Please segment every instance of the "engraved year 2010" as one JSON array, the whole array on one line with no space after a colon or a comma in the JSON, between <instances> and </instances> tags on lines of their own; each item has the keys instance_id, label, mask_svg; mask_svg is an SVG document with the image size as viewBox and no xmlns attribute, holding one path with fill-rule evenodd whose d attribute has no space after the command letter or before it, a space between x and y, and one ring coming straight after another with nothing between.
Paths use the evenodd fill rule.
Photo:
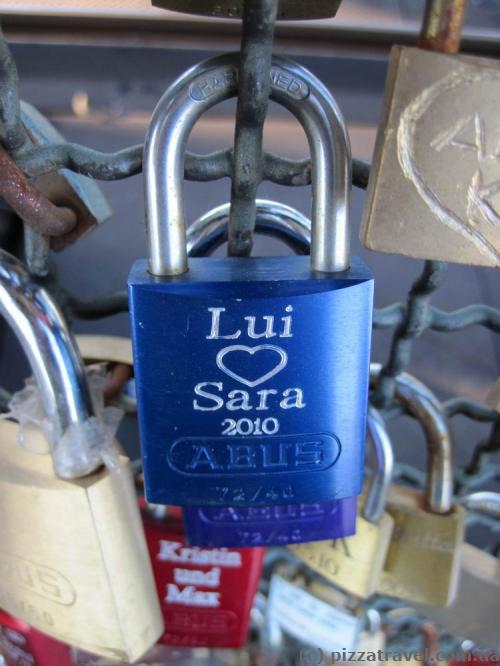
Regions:
<instances>
[{"instance_id":1,"label":"engraved year 2010","mask_svg":"<svg viewBox=\"0 0 500 666\"><path fill-rule=\"evenodd\" d=\"M257 418L253 420L246 418L242 418L237 420L233 419L224 419L221 424L223 428L222 435L232 436L241 435L239 436L257 435L271 435L276 434L279 430L280 425L278 419L271 417L264 418L266 419Z\"/></svg>"}]
</instances>

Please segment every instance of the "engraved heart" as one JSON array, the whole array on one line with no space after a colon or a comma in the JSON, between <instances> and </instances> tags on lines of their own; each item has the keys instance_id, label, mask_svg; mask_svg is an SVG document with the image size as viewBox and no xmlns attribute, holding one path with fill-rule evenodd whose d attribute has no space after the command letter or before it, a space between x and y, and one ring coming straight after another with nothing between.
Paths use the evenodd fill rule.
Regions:
<instances>
[{"instance_id":1,"label":"engraved heart","mask_svg":"<svg viewBox=\"0 0 500 666\"><path fill-rule=\"evenodd\" d=\"M253 347L242 345L232 345L222 349L217 353L216 360L217 367L230 377L241 383L251 388L255 387L273 377L286 367L288 360L287 354L281 347L266 344ZM253 357L260 352L270 352L277 354L279 358L273 367L264 374L255 379L251 380L232 370L227 366L225 360L228 355L238 352L243 352Z\"/></svg>"},{"instance_id":2,"label":"engraved heart","mask_svg":"<svg viewBox=\"0 0 500 666\"><path fill-rule=\"evenodd\" d=\"M423 90L407 104L401 114L397 134L397 154L400 167L434 217L474 245L487 260L495 265L500 265L500 202L498 198L500 168L495 137L498 127L497 107L485 103L481 109L477 105L477 100L492 99L500 93L500 75L498 68L470 66L458 67ZM449 108L457 109L457 117L450 120Z\"/></svg>"}]
</instances>

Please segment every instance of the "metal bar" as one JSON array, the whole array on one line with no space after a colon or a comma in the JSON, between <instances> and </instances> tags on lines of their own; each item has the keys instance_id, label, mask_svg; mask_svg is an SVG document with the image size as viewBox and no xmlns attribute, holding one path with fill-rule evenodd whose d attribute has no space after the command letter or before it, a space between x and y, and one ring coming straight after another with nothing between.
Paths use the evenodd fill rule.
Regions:
<instances>
[{"instance_id":1,"label":"metal bar","mask_svg":"<svg viewBox=\"0 0 500 666\"><path fill-rule=\"evenodd\" d=\"M271 83L269 73L271 66L273 35L279 0L244 0L242 36L238 82L238 100L237 104L231 196L231 209L228 230L228 255L233 256L249 256L252 249L252 241L256 218L256 203L257 191L262 179L262 152L263 130L271 88Z\"/></svg>"},{"instance_id":2,"label":"metal bar","mask_svg":"<svg viewBox=\"0 0 500 666\"><path fill-rule=\"evenodd\" d=\"M447 266L444 262L432 261L426 261L423 272L411 287L407 301L407 305L404 317L394 332L389 358L381 372L379 381L372 397L374 405L380 408L387 407L394 398L396 383L396 378L407 366L410 360L413 340L422 334L430 324L430 299L433 292L437 289L444 274Z\"/></svg>"},{"instance_id":3,"label":"metal bar","mask_svg":"<svg viewBox=\"0 0 500 666\"><path fill-rule=\"evenodd\" d=\"M420 48L451 54L459 52L462 28L468 4L468 0L427 0L424 15L421 32L417 43Z\"/></svg>"},{"instance_id":4,"label":"metal bar","mask_svg":"<svg viewBox=\"0 0 500 666\"><path fill-rule=\"evenodd\" d=\"M16 65L9 48L4 38L3 33L0 26L0 119L3 127L0 133L0 142L10 151L18 150L23 146L27 138L25 130L20 119L20 102L18 92L18 77Z\"/></svg>"},{"instance_id":5,"label":"metal bar","mask_svg":"<svg viewBox=\"0 0 500 666\"><path fill-rule=\"evenodd\" d=\"M52 144L26 151L15 160L27 176L34 177L50 173L65 168L98 180L119 180L141 173L143 146L139 145L127 148L111 153L105 153L77 144L66 143L62 144ZM297 161L285 158L272 153L264 152L262 179L286 186L306 186L311 184L311 162L309 158ZM224 149L204 156L188 152L185 159L185 178L192 181L209 182L231 176L232 169L233 149ZM368 183L370 164L363 160L352 158L352 184L358 188L366 189Z\"/></svg>"},{"instance_id":6,"label":"metal bar","mask_svg":"<svg viewBox=\"0 0 500 666\"><path fill-rule=\"evenodd\" d=\"M495 332L500 333L500 310L483 304L473 304L461 309L449 312L430 306L428 312L429 320L427 328L440 332L450 332L462 330L472 325L481 325ZM393 327L401 324L405 320L407 304L400 302L381 309L375 309L373 319L373 325L376 330Z\"/></svg>"},{"instance_id":7,"label":"metal bar","mask_svg":"<svg viewBox=\"0 0 500 666\"><path fill-rule=\"evenodd\" d=\"M5 149L0 146L0 194L25 223L47 235L58 236L68 233L76 226L76 214L68 208L56 206L46 199L35 187L30 184L13 159Z\"/></svg>"}]
</instances>

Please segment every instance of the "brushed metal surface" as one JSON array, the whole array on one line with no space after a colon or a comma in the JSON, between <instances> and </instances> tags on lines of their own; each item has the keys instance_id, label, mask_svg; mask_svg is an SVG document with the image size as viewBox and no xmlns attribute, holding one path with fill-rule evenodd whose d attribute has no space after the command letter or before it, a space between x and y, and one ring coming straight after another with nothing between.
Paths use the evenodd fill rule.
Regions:
<instances>
[{"instance_id":1,"label":"brushed metal surface","mask_svg":"<svg viewBox=\"0 0 500 666\"><path fill-rule=\"evenodd\" d=\"M0 568L2 583L0 587L0 607L38 629L65 642L103 656L133 661L141 656L164 631L127 459L121 458L121 470L114 474L104 469L84 479L69 482L54 477L50 455L38 455L26 451L17 443L17 425L3 420L0 425L2 445L0 473ZM41 437L40 432L33 432L32 437Z\"/></svg>"},{"instance_id":2,"label":"brushed metal surface","mask_svg":"<svg viewBox=\"0 0 500 666\"><path fill-rule=\"evenodd\" d=\"M497 60L460 55L448 55L397 46L392 50L380 126L378 132L360 238L368 248L415 257L486 266L500 266L500 159L498 153L498 100L500 93L500 66Z\"/></svg>"},{"instance_id":3,"label":"brushed metal surface","mask_svg":"<svg viewBox=\"0 0 500 666\"><path fill-rule=\"evenodd\" d=\"M226 54L205 61L190 69L167 90L156 107L146 138L144 153L144 171L147 232L149 243L150 272L156 276L180 275L188 270L186 235L186 222L183 193L185 151L190 132L201 115L217 103L236 95L238 54ZM312 176L312 210L311 263L313 270L334 273L344 271L349 267L350 227L349 218L351 179L351 154L349 138L341 111L330 93L316 77L299 65L279 56L274 56L271 69L271 99L291 111L302 125L307 136L313 165Z\"/></svg>"},{"instance_id":4,"label":"brushed metal surface","mask_svg":"<svg viewBox=\"0 0 500 666\"><path fill-rule=\"evenodd\" d=\"M355 535L342 539L300 544L289 546L292 552L301 559L311 568L349 593L364 598L371 596L377 588L391 541L394 524L392 516L384 511L393 471L393 454L390 439L383 420L377 411L371 406L368 417L368 438L374 449L376 459L375 472L365 485L365 491L358 501L359 513Z\"/></svg>"},{"instance_id":5,"label":"brushed metal surface","mask_svg":"<svg viewBox=\"0 0 500 666\"><path fill-rule=\"evenodd\" d=\"M500 651L500 639L498 606L500 595L500 561L496 558L467 543L461 546L461 568L459 588L457 598L451 606L445 609L424 605L416 605L417 609L449 633L475 642L478 648Z\"/></svg>"},{"instance_id":6,"label":"brushed metal surface","mask_svg":"<svg viewBox=\"0 0 500 666\"><path fill-rule=\"evenodd\" d=\"M431 513L424 507L422 495L413 489L394 485L389 495L387 511L394 520L394 532L378 588L379 593L411 601L444 607L448 606L455 600L458 590L460 571L460 556L465 527L465 510L460 506L455 506L449 514L445 515Z\"/></svg>"}]
</instances>

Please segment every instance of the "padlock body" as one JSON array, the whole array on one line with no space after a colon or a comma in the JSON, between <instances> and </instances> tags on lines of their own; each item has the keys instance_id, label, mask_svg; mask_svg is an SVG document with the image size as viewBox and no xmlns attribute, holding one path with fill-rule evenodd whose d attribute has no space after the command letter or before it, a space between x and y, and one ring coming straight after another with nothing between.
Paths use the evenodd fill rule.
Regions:
<instances>
[{"instance_id":1,"label":"padlock body","mask_svg":"<svg viewBox=\"0 0 500 666\"><path fill-rule=\"evenodd\" d=\"M350 270L340 274L311 273L308 257L191 259L188 273L174 278L157 278L148 273L146 261L136 262L129 277L129 288L137 395L147 499L153 503L184 505L258 506L326 501L358 495L362 484L373 290L373 276L359 260L353 258Z\"/></svg>"},{"instance_id":2,"label":"padlock body","mask_svg":"<svg viewBox=\"0 0 500 666\"><path fill-rule=\"evenodd\" d=\"M418 258L440 260L475 265L500 266L500 200L497 183L500 177L500 162L498 158L498 100L500 93L500 68L498 59L480 58L462 54L449 54L403 46L394 46L391 52L382 116L378 131L360 235L363 242L370 249Z\"/></svg>"},{"instance_id":3,"label":"padlock body","mask_svg":"<svg viewBox=\"0 0 500 666\"><path fill-rule=\"evenodd\" d=\"M24 622L0 610L0 654L4 659L6 666L73 666L73 660L71 647L36 630Z\"/></svg>"},{"instance_id":4,"label":"padlock body","mask_svg":"<svg viewBox=\"0 0 500 666\"><path fill-rule=\"evenodd\" d=\"M429 605L446 607L451 604L457 595L460 572L460 560L465 524L465 509L456 505L449 514L443 515L430 513L425 507L425 501L422 494L411 488L392 486L387 504L387 511L394 520L394 530L384 567L377 590L379 593Z\"/></svg>"},{"instance_id":5,"label":"padlock body","mask_svg":"<svg viewBox=\"0 0 500 666\"><path fill-rule=\"evenodd\" d=\"M2 453L0 471L0 607L39 630L66 643L103 656L133 661L141 656L155 642L163 627L141 521L126 457L122 459L117 472L111 473L105 469L77 481L64 481L54 476L51 456L29 453L16 442L17 426L9 421L1 425Z\"/></svg>"},{"instance_id":6,"label":"padlock body","mask_svg":"<svg viewBox=\"0 0 500 666\"><path fill-rule=\"evenodd\" d=\"M354 534L356 529L356 517L357 497L322 503L257 507L187 507L183 510L187 539L191 545L239 547L276 546L344 537Z\"/></svg>"},{"instance_id":7,"label":"padlock body","mask_svg":"<svg viewBox=\"0 0 500 666\"><path fill-rule=\"evenodd\" d=\"M188 647L206 647L237 648L246 643L250 612L261 571L264 552L262 548L231 549L223 548L201 548L187 546L182 519L169 518L157 519L145 509L143 516L145 531L165 625L165 632L159 642L168 645Z\"/></svg>"},{"instance_id":8,"label":"padlock body","mask_svg":"<svg viewBox=\"0 0 500 666\"><path fill-rule=\"evenodd\" d=\"M377 588L381 576L393 529L393 519L385 512L377 523L373 523L367 520L362 516L363 498L360 498L360 515L358 516L356 534L348 538L295 545L290 547L292 551L312 569L334 584L351 594L364 598L371 596Z\"/></svg>"},{"instance_id":9,"label":"padlock body","mask_svg":"<svg viewBox=\"0 0 500 666\"><path fill-rule=\"evenodd\" d=\"M454 603L448 608L431 608L428 604L422 610L428 619L440 626L446 634L456 636L463 636L479 645L486 645L500 654L500 639L498 609L498 601L500 597L500 561L497 557L467 543L463 543L461 549L461 567L458 594ZM471 614L471 603L473 603L475 612Z\"/></svg>"}]
</instances>

